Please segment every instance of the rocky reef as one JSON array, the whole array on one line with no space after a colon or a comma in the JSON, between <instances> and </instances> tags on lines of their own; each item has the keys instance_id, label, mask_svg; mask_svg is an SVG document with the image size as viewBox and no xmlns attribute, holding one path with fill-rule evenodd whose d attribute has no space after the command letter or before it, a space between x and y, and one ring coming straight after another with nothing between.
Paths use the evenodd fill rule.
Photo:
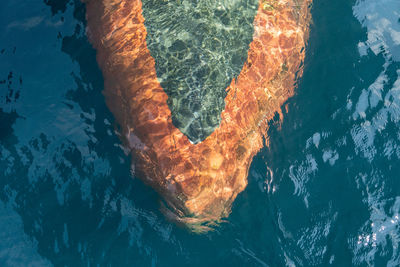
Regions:
<instances>
[{"instance_id":1,"label":"rocky reef","mask_svg":"<svg viewBox=\"0 0 400 267\"><path fill-rule=\"evenodd\" d=\"M230 80L218 96L224 100L222 107L216 108L217 121L205 135L191 135L180 128L174 117L180 116L182 111L170 107L176 95L167 92L174 92L174 84L182 88L183 94L177 100L185 102L186 91L194 89L192 85L180 85L175 76L158 77L161 65L165 75L170 67L168 62L159 63L155 53L150 51L149 45L156 46L157 34L149 35L147 27L151 20L144 17L143 5L154 4L158 1L142 0L86 0L87 18L87 34L97 53L97 60L104 77L106 102L120 126L123 142L132 154L132 163L138 177L158 191L165 201L164 212L170 219L183 224L195 231L205 230L229 215L231 206L237 195L246 188L249 165L253 157L268 140L266 134L268 123L281 108L282 104L294 93L296 79L301 75L310 18L311 0L259 0L253 23L252 39L249 44L245 61L238 63L241 68L239 73L231 72L226 75ZM205 2L204 6L209 9L237 1L212 0L160 0L160 3L170 2L190 9L196 3ZM210 97L215 90L208 80L203 86L208 86L203 94L200 82L196 90L200 105L207 105L202 110L208 116ZM212 65L209 58L199 62L205 66L206 76L215 69L225 69L217 59ZM201 118L200 114L189 120L185 116L185 121L191 122ZM162 27L178 27L175 22ZM172 33L171 40L180 39ZM168 48L156 47L158 52ZM152 31L159 26L151 25ZM221 63L233 64L228 60ZM203 51L197 51L201 57ZM190 137L197 141L191 142Z\"/></svg>"}]
</instances>

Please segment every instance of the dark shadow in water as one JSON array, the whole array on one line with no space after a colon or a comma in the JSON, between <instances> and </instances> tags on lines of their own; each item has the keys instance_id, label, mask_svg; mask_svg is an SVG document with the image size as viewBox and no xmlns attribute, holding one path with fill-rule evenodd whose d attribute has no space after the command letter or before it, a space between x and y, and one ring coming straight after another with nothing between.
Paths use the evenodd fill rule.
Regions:
<instances>
[{"instance_id":1,"label":"dark shadow in water","mask_svg":"<svg viewBox=\"0 0 400 267\"><path fill-rule=\"evenodd\" d=\"M313 22L311 28L304 66L304 75L299 81L295 96L289 99L282 109L284 117L270 122L268 134L270 146L262 150L254 159L250 171L248 188L240 195L235 203L231 218L236 224L237 229L244 229L239 238L253 244L267 240L263 247L254 246L253 250L272 266L283 266L287 255L296 264L307 266L311 264L329 265L330 257L334 252L336 266L349 265L353 255L347 239L360 228L370 216L367 206L361 201L362 197L354 178L360 168L368 168L368 164L362 159L345 162L345 155L354 152L354 145L350 144L345 149L350 151L338 151L344 161L338 161L334 168L324 167L320 158L317 159L319 176L304 188L295 189L288 170L295 169L302 159L306 159L304 148L307 141L319 129L331 130L335 136L341 137L347 128L337 129L332 121L332 114L346 103L350 88L355 86L354 90L359 91L371 84L382 70L384 59L382 55L376 56L371 52L368 56L361 59L357 47L358 41L367 39L366 32L353 15L352 8L356 1L340 0L336 1L314 1L312 9ZM299 239L306 229L311 229L318 224L317 218L322 218L325 212L327 219L332 220L332 227L330 233L318 248L318 240L308 240L308 247L302 247ZM269 181L279 189L274 194L266 188ZM326 243L327 252L324 258L316 259ZM303 202L301 190L305 190L307 200ZM347 27L337 27L338 20ZM272 176L266 167L273 172ZM248 226L249 220L253 225ZM254 228L260 229L255 233ZM267 194L267 198L260 195ZM354 103L358 100L352 99Z\"/></svg>"},{"instance_id":2,"label":"dark shadow in water","mask_svg":"<svg viewBox=\"0 0 400 267\"><path fill-rule=\"evenodd\" d=\"M357 48L358 43L367 39L366 30L353 15L352 9L356 1L339 0L335 1L314 1L312 12L313 21L306 53L304 75L300 80L296 95L287 101L282 110L284 117L280 124L271 120L269 131L270 145L254 158L250 172L248 189L238 197L230 220L237 223L237 229L244 229L240 240L247 239L249 244L269 240L263 248L255 246L253 251L258 255L263 254L267 263L273 266L281 266L285 264L285 255L301 266L317 265L328 266L331 260L335 266L345 266L350 264L354 258L354 253L350 238L355 236L371 215L370 210L355 178L362 171L372 170L378 166L387 168L387 161L384 157L376 159L372 165L360 155L355 155L355 146L351 140L337 151L340 156L333 167L323 162L322 158L307 158L307 152L311 156L319 154L318 150L328 149L339 138L346 135L354 122L350 119L351 111L346 111L345 107L349 94L351 102L356 104L361 91L371 85L383 70L384 58L383 54L376 55L369 51L367 56L361 58ZM304 149L308 139L322 129L329 132L331 143L326 142L318 148ZM387 194L387 199L394 199L400 194L400 179L387 179L391 189ZM385 88L387 90L397 77L396 70L400 68L400 64L392 63L387 72L388 76L392 77ZM278 187L275 193L267 192L267 199L261 196L260 188L269 182ZM317 227L325 218L329 223L330 233L325 237ZM388 262L391 254L383 251L381 255L375 255L377 265ZM310 168L312 160L316 161L319 174L307 173L301 167L305 165ZM396 177L400 170L400 166L385 173L385 177ZM376 137L376 142L383 147L383 137ZM301 180L293 181L292 174L299 176ZM306 237L310 238L305 245L300 242ZM258 174L268 177L266 183ZM273 173L273 178L266 168L265 164ZM306 234L310 229L318 232ZM338 27L338 21L346 27ZM251 228L256 228L260 231L254 232ZM318 254L325 250L323 257ZM250 220L252 227L247 227ZM339 110L336 117L332 115ZM382 107L378 105L376 112Z\"/></svg>"},{"instance_id":3,"label":"dark shadow in water","mask_svg":"<svg viewBox=\"0 0 400 267\"><path fill-rule=\"evenodd\" d=\"M105 265L110 264L124 266L132 262L142 265L148 265L151 261L150 257L140 257L142 250L138 250L137 246L142 246L140 239L132 241L134 233L129 233L133 228L139 233L148 231L156 221L169 225L159 212L158 195L151 189L132 177L130 170L130 160L116 144L120 144L118 137L108 132L115 122L107 108L102 94L103 86L103 78L96 61L96 53L87 40L85 33L85 7L80 1L58 0L45 0L45 4L51 8L52 14L63 13L69 8L74 8L73 15L77 22L75 32L70 36L63 36L60 32L57 38L62 38L62 51L70 56L72 60L78 63L80 68L79 75L72 73L77 87L67 93L66 99L78 104L82 111L96 114L93 121L87 119L87 123L93 126L95 141L89 140L88 145L90 153L94 151L98 158L106 159L111 167L108 176L96 176L95 165L86 162L76 144L66 140L54 155L52 160L56 165L56 169L45 169L43 177L37 177L41 181L34 184L27 180L28 169L35 157L29 147L23 147L22 152L26 158L24 164L20 158L15 157L12 174L0 181L0 188L9 188L0 193L0 199L5 202L10 200L10 190L18 193L14 201L15 209L20 215L24 224L24 231L38 241L38 252L57 266L80 266L86 263ZM14 146L18 141L11 128L19 116L15 111L5 112L0 108L0 144L5 146L12 155L20 155ZM37 139L31 140L30 145L37 151L46 151L52 141L43 132ZM19 91L12 89L10 75L0 87L8 86L5 103L10 105L18 100ZM57 204L57 180L62 184L68 184L68 195L63 205ZM82 179L90 178L91 201L83 200L81 196ZM123 206L122 199L126 199L131 206L140 208L136 214L122 214ZM115 200L116 210L105 210L105 202L107 198ZM67 234L68 245L64 245L65 225L69 226ZM4 170L7 162L0 162L0 168ZM105 127L105 121L111 122L111 127ZM65 105L72 109L74 108L66 101ZM148 236L160 234L155 231ZM132 242L137 242L136 246L128 244ZM167 248L165 253L172 253Z\"/></svg>"},{"instance_id":4,"label":"dark shadow in water","mask_svg":"<svg viewBox=\"0 0 400 267\"><path fill-rule=\"evenodd\" d=\"M13 125L18 117L18 114L14 111L10 112L12 113L8 113L4 112L0 107L0 122L1 120L0 129L0 140L2 140L10 138L13 133L12 125Z\"/></svg>"},{"instance_id":5,"label":"dark shadow in water","mask_svg":"<svg viewBox=\"0 0 400 267\"><path fill-rule=\"evenodd\" d=\"M45 0L54 17L72 9L77 25L73 34L68 36L58 35L62 42L62 50L81 67L79 73L72 73L77 87L66 94L64 103L72 110L76 103L84 113L96 114L91 120L82 114L82 121L95 129L91 134L95 139L88 140L89 155L83 155L77 144L67 139L55 149L51 137L43 133L30 141L30 146L17 151L18 138L13 131L13 126L20 116L13 109L18 103L17 93L23 95L25 88L20 88L18 75L13 74L9 88L8 74L0 79L0 105L0 145L4 146L14 158L12 170L4 179L0 179L0 200L6 202L13 198L13 192L17 192L12 204L23 220L25 232L36 240L39 253L57 266L84 266L88 265L113 266L148 266L154 263L161 266L173 265L212 266L218 265L247 266L284 266L288 257L298 266L328 265L331 260L330 255L335 255L333 265L348 266L352 262L353 252L349 245L349 237L355 236L370 214L354 178L360 169L368 170L386 164L384 157L369 164L354 153L354 144L349 142L347 146L339 148L340 157L333 167L323 163L321 157L314 159L318 166L318 175L303 175L295 182L291 174L300 174L303 161L307 163L307 154L314 156L345 134L351 123L346 111L339 113L332 124L332 114L345 105L348 95L355 104L361 90L370 84L382 70L384 56L370 53L361 59L357 49L357 42L366 40L366 32L352 14L353 1L339 0L335 1L315 0L312 12L314 23L311 28L310 40L306 50L305 70L295 96L287 102L288 112L283 107L284 119L276 117L269 125L270 146L262 150L253 160L250 170L248 187L236 200L228 221L215 232L200 236L194 236L165 221L158 209L158 195L139 181L130 177L130 160L118 146L121 142L113 132L114 118L107 109L102 93L103 79L95 58L95 54L84 34L84 7L79 0ZM36 151L42 152L54 148L54 156L51 160L55 167L48 167L38 182L30 181L28 175L31 162L39 160ZM322 129L331 133L331 142L321 142L320 147L304 149L307 140ZM388 199L400 195L399 179L386 179L391 191L386 193ZM57 188L60 184L69 186L63 205L58 204ZM86 178L90 180L90 200L82 200L81 192ZM399 64L393 63L387 71L391 85ZM95 153L97 158L106 159L100 164L94 165L88 159L91 153ZM398 177L399 167L394 164L386 177ZM317 226L327 224L331 225L326 237ZM96 173L96 167L109 169L106 175ZM0 170L7 170L7 161L0 161ZM347 26L338 27L338 21ZM13 53L12 48L3 53ZM348 93L353 86L353 94ZM272 194L274 185L277 190ZM107 120L111 125L104 125Z\"/></svg>"},{"instance_id":6,"label":"dark shadow in water","mask_svg":"<svg viewBox=\"0 0 400 267\"><path fill-rule=\"evenodd\" d=\"M10 71L7 76L2 79L4 77L0 77L0 136L0 141L10 138L13 132L12 127L19 115L13 110L12 105L17 102L20 96L20 92L22 85L22 76L17 80L12 71ZM0 55L0 56L4 54L5 50L6 49L2 49Z\"/></svg>"}]
</instances>

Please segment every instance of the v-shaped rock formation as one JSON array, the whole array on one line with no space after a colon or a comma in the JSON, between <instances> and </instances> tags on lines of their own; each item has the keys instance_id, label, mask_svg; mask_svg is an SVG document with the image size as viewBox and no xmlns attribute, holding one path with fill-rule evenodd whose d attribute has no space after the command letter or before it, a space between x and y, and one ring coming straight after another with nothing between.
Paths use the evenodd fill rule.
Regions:
<instances>
[{"instance_id":1,"label":"v-shaped rock formation","mask_svg":"<svg viewBox=\"0 0 400 267\"><path fill-rule=\"evenodd\" d=\"M121 127L123 140L132 153L132 159L137 175L161 194L166 203L164 211L170 218L183 223L194 230L201 230L229 215L231 206L237 195L246 188L248 171L252 158L263 146L263 139L268 141L266 134L268 122L294 92L296 78L301 75L310 17L310 8L311 0L259 0L258 7L253 24L253 39L249 46L247 58L239 75L231 80L226 89L225 105L220 116L220 123L206 138L196 144L192 143L186 135L174 125L171 111L168 105L169 97L160 83L166 82L157 77L156 63L149 50L147 41L148 33L141 0L86 0L88 36L97 53L97 59L104 76L106 102ZM220 4L231 1L240 2L239 0L198 0L197 2L215 3L215 9ZM158 0L162 2L177 2L183 5L194 0Z\"/></svg>"}]
</instances>

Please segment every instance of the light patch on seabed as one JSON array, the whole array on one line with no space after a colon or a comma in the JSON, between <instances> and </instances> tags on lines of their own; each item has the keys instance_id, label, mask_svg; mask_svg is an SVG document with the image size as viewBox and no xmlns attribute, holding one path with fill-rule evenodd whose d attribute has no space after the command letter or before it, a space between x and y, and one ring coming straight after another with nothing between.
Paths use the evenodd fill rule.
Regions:
<instances>
[{"instance_id":1,"label":"light patch on seabed","mask_svg":"<svg viewBox=\"0 0 400 267\"><path fill-rule=\"evenodd\" d=\"M47 192L49 197L55 192L56 200L49 200L45 205L51 205L55 209L69 204L69 199L76 197L76 187L80 192L82 201L89 204L90 209L102 192L92 190L98 177L110 177L111 167L108 159L100 156L89 144L98 142L95 135L96 112L93 108L85 112L78 103L69 100L66 96L78 86L76 81L82 78L79 64L66 54L60 52L61 41L55 44L48 42L42 47L50 57L44 60L40 50L26 49L30 53L23 54L23 59L17 52L9 62L29 62L22 67L13 67L14 73L24 78L24 89L17 104L11 107L19 116L12 126L14 135L18 140L15 146L15 154L0 144L0 159L6 168L3 172L10 180L14 179L17 166L27 168L27 177L17 177L20 184L28 184L31 193L48 181L52 188ZM116 232L120 235L129 234L129 245L134 245L146 253L151 252L151 245L142 244L141 235L143 231L142 222L152 226L165 242L176 242L171 233L172 229L171 224L158 220L157 215L150 212L137 210L129 200L120 194L115 194L115 181L109 178L110 184L106 190L102 210L102 217L98 224L99 229L109 217L120 217L120 225ZM47 266L52 264L40 258L36 251L37 241L46 246L45 241L24 234L23 220L10 206L16 206L15 197L8 197L10 205L0 202L0 262L0 266ZM82 257L90 260L87 242L83 238L77 245L72 234L76 225L67 223L62 217L57 218L63 230L60 235L53 233L43 222L44 217L38 212L39 216L34 219L34 230L41 235L45 233L50 239L53 253L62 253L66 248L76 249ZM58 30L62 31L66 37L74 32L75 25L65 23L59 25L62 29L47 28L43 35L57 36ZM49 73L45 83L38 84L36 72ZM73 21L73 9L69 8L62 16L66 18L65 21ZM0 72L8 71L11 67L6 62L0 66ZM114 126L105 118L104 125L110 133ZM81 82L85 90L99 90L91 85ZM28 44L35 48L35 39ZM24 194L18 190L13 194ZM45 9L44 16L49 15ZM36 27L43 27L42 23ZM26 29L26 33L33 29ZM24 70L25 65L30 67ZM47 196L42 198L48 201Z\"/></svg>"},{"instance_id":2,"label":"light patch on seabed","mask_svg":"<svg viewBox=\"0 0 400 267\"><path fill-rule=\"evenodd\" d=\"M324 162L329 162L329 163L332 167L339 158L339 155L337 151L335 150L333 151L329 149L325 150L324 149L322 157Z\"/></svg>"},{"instance_id":3,"label":"light patch on seabed","mask_svg":"<svg viewBox=\"0 0 400 267\"><path fill-rule=\"evenodd\" d=\"M376 136L385 134L388 123L392 122L399 132L400 110L400 70L397 70L397 79L393 84L389 84L387 70L391 63L400 61L400 25L399 21L400 15L400 0L358 0L353 9L354 15L367 30L368 40L358 45L360 56L366 56L368 48L376 55L381 54L385 59L383 70L370 86L362 91L355 106L352 118L354 122L351 132L351 136L355 145L356 153L366 158L369 162L373 161L378 150L382 149L374 145ZM385 178L380 169L375 168L371 172L360 174L356 177L358 187L365 195L363 200L370 208L370 218L359 231L358 237L350 237L348 241L354 252L353 263L358 264L364 263L373 264L376 255L383 249L392 251L387 266L398 266L400 262L400 236L399 225L400 197L396 197L395 201L385 198ZM395 156L400 157L399 138L388 137L383 146L382 156L389 160ZM384 208L389 205L389 212Z\"/></svg>"},{"instance_id":4,"label":"light patch on seabed","mask_svg":"<svg viewBox=\"0 0 400 267\"><path fill-rule=\"evenodd\" d=\"M14 210L12 206L15 205L11 197L9 203L0 202L0 229L2 229L0 232L0 266L53 266L48 260L41 257L37 251L37 241L33 238L25 234L21 217Z\"/></svg>"},{"instance_id":5,"label":"light patch on seabed","mask_svg":"<svg viewBox=\"0 0 400 267\"><path fill-rule=\"evenodd\" d=\"M306 188L306 185L309 181L316 173L318 169L318 165L315 159L311 154L307 154L305 160L300 163L296 162L289 167L289 176L295 186L294 191L294 195L302 196L304 201L305 206L308 208L308 201L309 193Z\"/></svg>"},{"instance_id":6,"label":"light patch on seabed","mask_svg":"<svg viewBox=\"0 0 400 267\"><path fill-rule=\"evenodd\" d=\"M360 263L362 261L373 262L375 253L378 251L378 246L383 248L388 245L392 245L393 253L391 259L388 263L388 266L397 266L400 261L398 248L400 243L398 218L400 203L399 199L396 199L396 203L391 207L389 215L385 211L384 206L388 201L385 197L384 193L385 187L384 181L385 177L377 172L377 171L361 175L357 178L357 182L366 194L365 200L370 208L371 212L370 218L360 230L360 233L357 238L357 243L351 240L348 241L354 246L356 258L361 261L354 263ZM374 158L376 151L374 144L374 136L384 130L389 118L396 123L398 122L399 104L389 104L385 101L384 106L372 120L372 123L368 122L368 131L362 131L352 136L356 144L356 150L364 152L364 156L371 162ZM398 140L389 138L384 144L382 155L389 160L394 156L400 157ZM385 97L386 100L392 99L391 103L399 101L399 96L391 97L400 90L400 79L398 79ZM367 132L370 134L363 135Z\"/></svg>"},{"instance_id":7,"label":"light patch on seabed","mask_svg":"<svg viewBox=\"0 0 400 267\"><path fill-rule=\"evenodd\" d=\"M368 32L368 39L364 44L377 55L382 52L383 49L387 58L392 58L396 61L400 61L400 24L398 20L400 16L400 2L397 0L382 0L378 1L374 0L358 0L353 9L353 13L363 26L367 28ZM361 43L358 47L363 46Z\"/></svg>"},{"instance_id":8,"label":"light patch on seabed","mask_svg":"<svg viewBox=\"0 0 400 267\"><path fill-rule=\"evenodd\" d=\"M323 259L327 252L327 242L328 236L331 231L331 227L336 221L338 213L337 212L333 214L331 204L327 207L326 211L320 214L320 221L311 227L307 227L301 230L301 235L297 242L298 247L301 248L308 263L312 265L317 265L321 264L321 259Z\"/></svg>"},{"instance_id":9,"label":"light patch on seabed","mask_svg":"<svg viewBox=\"0 0 400 267\"><path fill-rule=\"evenodd\" d=\"M400 242L400 234L399 230L400 224L400 197L397 197L388 214L385 212L383 200L376 204L373 198L370 202L371 210L370 218L361 229L357 238L352 238L349 242L357 256L353 261L356 264L360 264L366 261L372 264L375 256L379 250L379 247L383 248L389 245L392 245L392 258L387 262L387 266L398 266L400 259L400 250L399 246Z\"/></svg>"},{"instance_id":10,"label":"light patch on seabed","mask_svg":"<svg viewBox=\"0 0 400 267\"><path fill-rule=\"evenodd\" d=\"M40 16L36 16L34 17L28 18L24 20L11 22L11 23L7 25L7 29L12 29L14 28L21 29L26 31L31 29L40 25L40 24L44 19L45 18Z\"/></svg>"},{"instance_id":11,"label":"light patch on seabed","mask_svg":"<svg viewBox=\"0 0 400 267\"><path fill-rule=\"evenodd\" d=\"M245 248L243 242L238 239L236 239L236 240L239 245L238 247L233 249L233 252L238 255L241 255L239 256L245 255L251 259L254 263L258 263L255 265L259 266L266 267L269 266L263 261L259 258L257 257L255 252L248 248Z\"/></svg>"},{"instance_id":12,"label":"light patch on seabed","mask_svg":"<svg viewBox=\"0 0 400 267\"><path fill-rule=\"evenodd\" d=\"M400 61L400 0L358 0L353 9L353 14L366 29L368 39L364 42L359 42L357 48L361 57L367 56L369 51L384 57L383 71L377 76L372 84L359 91L354 88L350 88L345 105L342 109L336 111L332 119L337 124L337 129L345 129L344 133L337 136L332 140L332 132L321 130L310 136L306 141L304 151L304 159L293 162L289 168L289 175L294 185L294 194L303 199L308 208L308 198L307 185L318 177L318 164L328 164L332 167L338 161L348 161L357 156L370 163L374 161L378 154L388 159L400 159L400 69L396 73L397 77L390 82L388 70L391 64ZM353 264L367 263L373 266L375 257L380 253L377 249L391 251L391 259L387 262L387 266L398 266L400 262L400 195L395 201L387 199L386 194L387 190L383 171L375 166L370 172L360 174L354 178L363 196L363 201L369 207L370 217L359 231L358 235L348 237L348 244L353 250ZM312 239L314 231L325 232L316 224L314 228L303 229L306 234L297 244L306 243L311 247L315 245L316 240ZM348 155L341 158L339 154L340 148L354 144L354 155ZM397 128L398 136L392 138L388 133L387 127L389 123ZM384 144L377 146L375 141L378 136L385 136ZM330 255L330 263L335 262L335 255ZM314 255L308 255L310 260L314 260ZM324 224L329 229L330 224ZM353 104L353 99L358 99ZM383 208L389 205L389 209Z\"/></svg>"},{"instance_id":13,"label":"light patch on seabed","mask_svg":"<svg viewBox=\"0 0 400 267\"><path fill-rule=\"evenodd\" d=\"M314 144L316 148L318 148L321 138L321 137L320 133L315 133L312 138L313 142L313 144Z\"/></svg>"}]
</instances>

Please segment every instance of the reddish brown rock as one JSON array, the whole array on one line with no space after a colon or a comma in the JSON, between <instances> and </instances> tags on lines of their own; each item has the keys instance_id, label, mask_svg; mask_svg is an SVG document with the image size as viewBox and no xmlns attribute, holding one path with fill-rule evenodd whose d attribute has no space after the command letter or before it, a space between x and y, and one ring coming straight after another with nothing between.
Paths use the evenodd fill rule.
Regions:
<instances>
[{"instance_id":1,"label":"reddish brown rock","mask_svg":"<svg viewBox=\"0 0 400 267\"><path fill-rule=\"evenodd\" d=\"M228 93L225 100L226 106L221 115L222 121L219 127L201 143L193 144L172 124L170 111L166 102L167 96L157 80L154 60L151 56L146 44L146 30L142 13L141 0L87 0L88 37L97 51L97 59L104 76L106 102L120 125L125 144L132 151L132 159L140 178L159 192L166 202L168 208L163 209L169 217L190 227L195 230L201 230L229 215L231 205L238 194L244 190L247 184L248 170L253 157L263 145L263 135L268 139L266 135L267 123L276 112L280 112L281 105L294 93L295 73L301 74L300 66L304 58L304 51L310 18L309 11L310 0L261 0L254 22L255 32L248 54L248 58L238 78L233 80L227 89Z\"/></svg>"}]
</instances>

